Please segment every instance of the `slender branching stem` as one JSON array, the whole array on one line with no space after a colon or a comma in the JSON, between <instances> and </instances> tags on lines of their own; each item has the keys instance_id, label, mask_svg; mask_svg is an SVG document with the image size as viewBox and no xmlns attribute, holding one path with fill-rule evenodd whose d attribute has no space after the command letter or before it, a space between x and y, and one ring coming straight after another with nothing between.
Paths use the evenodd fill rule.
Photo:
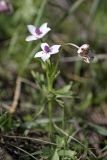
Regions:
<instances>
[{"instance_id":1,"label":"slender branching stem","mask_svg":"<svg viewBox=\"0 0 107 160\"><path fill-rule=\"evenodd\" d=\"M49 121L49 125L50 135L51 135L53 131L53 127L52 116L52 99L51 94L53 87L53 80L52 80L50 75L49 72L49 67L51 66L51 62L47 63L46 64L46 70L47 82L47 86L49 95L47 96L49 96L48 99L48 107Z\"/></svg>"},{"instance_id":2,"label":"slender branching stem","mask_svg":"<svg viewBox=\"0 0 107 160\"><path fill-rule=\"evenodd\" d=\"M65 110L63 106L62 111L62 129L65 129Z\"/></svg>"},{"instance_id":3,"label":"slender branching stem","mask_svg":"<svg viewBox=\"0 0 107 160\"><path fill-rule=\"evenodd\" d=\"M48 107L49 119L49 125L50 135L51 135L53 131L53 127L52 116L52 101L50 99L48 102Z\"/></svg>"},{"instance_id":4,"label":"slender branching stem","mask_svg":"<svg viewBox=\"0 0 107 160\"><path fill-rule=\"evenodd\" d=\"M74 47L78 49L79 49L79 46L73 43L66 43L61 46L69 45Z\"/></svg>"}]
</instances>

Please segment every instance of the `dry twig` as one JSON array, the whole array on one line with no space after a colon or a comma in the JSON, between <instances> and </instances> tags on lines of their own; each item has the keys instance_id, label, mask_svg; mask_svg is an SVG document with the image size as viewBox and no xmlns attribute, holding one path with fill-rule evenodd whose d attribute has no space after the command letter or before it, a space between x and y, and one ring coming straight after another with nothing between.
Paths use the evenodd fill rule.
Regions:
<instances>
[{"instance_id":1,"label":"dry twig","mask_svg":"<svg viewBox=\"0 0 107 160\"><path fill-rule=\"evenodd\" d=\"M16 110L18 104L19 96L20 98L21 86L21 77L17 77L16 84L15 92L14 93L13 102L11 106L9 107L9 111L10 113L14 113Z\"/></svg>"}]
</instances>

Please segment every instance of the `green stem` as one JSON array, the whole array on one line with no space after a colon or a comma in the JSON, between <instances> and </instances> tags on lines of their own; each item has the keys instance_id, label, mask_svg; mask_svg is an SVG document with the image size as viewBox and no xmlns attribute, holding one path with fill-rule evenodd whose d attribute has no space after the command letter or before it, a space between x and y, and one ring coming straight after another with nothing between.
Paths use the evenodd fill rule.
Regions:
<instances>
[{"instance_id":1,"label":"green stem","mask_svg":"<svg viewBox=\"0 0 107 160\"><path fill-rule=\"evenodd\" d=\"M62 128L64 131L65 127L65 110L63 106L62 115Z\"/></svg>"},{"instance_id":2,"label":"green stem","mask_svg":"<svg viewBox=\"0 0 107 160\"><path fill-rule=\"evenodd\" d=\"M46 70L47 82L49 95L48 102L48 108L49 120L49 124L50 136L52 134L53 128L52 115L52 98L50 94L52 92L53 84L53 79L52 81L49 73L49 68L51 64L50 63L50 62L46 64Z\"/></svg>"},{"instance_id":3,"label":"green stem","mask_svg":"<svg viewBox=\"0 0 107 160\"><path fill-rule=\"evenodd\" d=\"M52 134L53 128L52 115L52 101L50 99L48 102L48 107L49 119L49 123L50 135Z\"/></svg>"},{"instance_id":4,"label":"green stem","mask_svg":"<svg viewBox=\"0 0 107 160\"><path fill-rule=\"evenodd\" d=\"M63 106L62 113L62 129L65 130L65 108ZM63 136L64 142L64 149L63 156L63 160L65 159L65 152L66 144L66 140L65 135Z\"/></svg>"}]
</instances>

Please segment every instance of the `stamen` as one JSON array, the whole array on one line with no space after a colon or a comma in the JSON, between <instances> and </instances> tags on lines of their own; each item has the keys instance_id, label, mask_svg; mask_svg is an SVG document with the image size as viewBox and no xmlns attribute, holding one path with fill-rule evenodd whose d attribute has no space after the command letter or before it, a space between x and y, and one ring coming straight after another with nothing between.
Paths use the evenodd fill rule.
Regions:
<instances>
[{"instance_id":1,"label":"stamen","mask_svg":"<svg viewBox=\"0 0 107 160\"><path fill-rule=\"evenodd\" d=\"M35 31L37 35L43 34L42 33L39 28L36 28Z\"/></svg>"},{"instance_id":2,"label":"stamen","mask_svg":"<svg viewBox=\"0 0 107 160\"><path fill-rule=\"evenodd\" d=\"M47 46L45 46L44 49L46 53L50 52L50 48Z\"/></svg>"}]
</instances>

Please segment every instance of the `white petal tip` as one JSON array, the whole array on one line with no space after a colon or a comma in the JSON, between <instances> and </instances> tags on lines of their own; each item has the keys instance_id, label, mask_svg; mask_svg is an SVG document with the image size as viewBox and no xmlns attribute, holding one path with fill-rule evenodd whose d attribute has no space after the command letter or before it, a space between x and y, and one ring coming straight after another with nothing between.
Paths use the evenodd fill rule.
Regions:
<instances>
[{"instance_id":1,"label":"white petal tip","mask_svg":"<svg viewBox=\"0 0 107 160\"><path fill-rule=\"evenodd\" d=\"M33 40L29 40L27 37L25 40L27 42L29 42Z\"/></svg>"},{"instance_id":2,"label":"white petal tip","mask_svg":"<svg viewBox=\"0 0 107 160\"><path fill-rule=\"evenodd\" d=\"M28 42L30 41L32 41L27 38L24 40Z\"/></svg>"},{"instance_id":3,"label":"white petal tip","mask_svg":"<svg viewBox=\"0 0 107 160\"><path fill-rule=\"evenodd\" d=\"M29 36L25 38L27 39L24 40L29 41L33 41L39 39L32 35Z\"/></svg>"},{"instance_id":4,"label":"white petal tip","mask_svg":"<svg viewBox=\"0 0 107 160\"><path fill-rule=\"evenodd\" d=\"M47 28L49 32L50 30L52 29L48 27L49 28Z\"/></svg>"},{"instance_id":5,"label":"white petal tip","mask_svg":"<svg viewBox=\"0 0 107 160\"><path fill-rule=\"evenodd\" d=\"M59 49L61 46L62 45L58 45Z\"/></svg>"}]
</instances>

